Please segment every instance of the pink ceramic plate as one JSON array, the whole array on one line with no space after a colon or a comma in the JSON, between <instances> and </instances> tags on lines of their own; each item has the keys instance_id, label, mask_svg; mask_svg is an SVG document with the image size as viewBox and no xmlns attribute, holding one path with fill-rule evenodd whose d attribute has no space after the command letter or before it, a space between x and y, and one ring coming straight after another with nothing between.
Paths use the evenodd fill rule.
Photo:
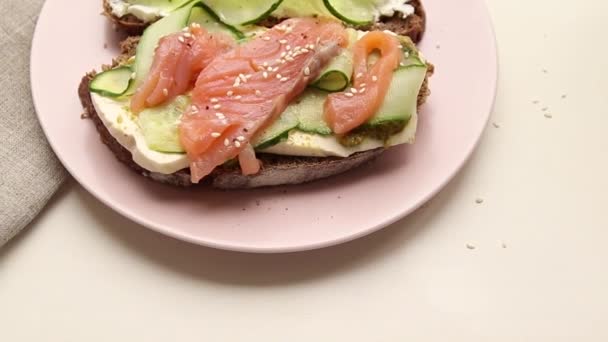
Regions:
<instances>
[{"instance_id":1,"label":"pink ceramic plate","mask_svg":"<svg viewBox=\"0 0 608 342\"><path fill-rule=\"evenodd\" d=\"M76 94L77 86L84 73L110 61L116 54L116 35L100 13L100 1L47 0L38 22L31 55L31 77L33 96L39 119L52 147L70 173L89 191L103 202L129 218L158 232L198 244L224 249L254 252L282 252L307 250L345 242L368 234L399 220L425 202L442 188L464 164L476 145L488 119L494 99L497 77L497 62L495 40L490 19L483 0L444 1L440 0L424 0L428 15L428 31L420 48L436 66L436 73L431 82L432 96L421 114L421 124L416 145L396 148L381 157L377 162L344 175L306 185L250 191L220 192L206 189L184 190L156 184L134 173L118 162L100 141L91 122L80 119L82 109Z\"/></svg>"}]
</instances>

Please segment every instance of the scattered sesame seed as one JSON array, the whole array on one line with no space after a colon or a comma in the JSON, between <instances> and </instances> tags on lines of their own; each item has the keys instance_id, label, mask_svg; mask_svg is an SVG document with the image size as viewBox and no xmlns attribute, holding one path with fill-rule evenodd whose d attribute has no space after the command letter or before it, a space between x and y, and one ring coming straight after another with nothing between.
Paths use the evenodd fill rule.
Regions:
<instances>
[{"instance_id":1,"label":"scattered sesame seed","mask_svg":"<svg viewBox=\"0 0 608 342\"><path fill-rule=\"evenodd\" d=\"M355 95L353 94L348 92L344 94L348 97L352 97Z\"/></svg>"},{"instance_id":2,"label":"scattered sesame seed","mask_svg":"<svg viewBox=\"0 0 608 342\"><path fill-rule=\"evenodd\" d=\"M540 102L537 100L532 101L533 104L537 104Z\"/></svg>"},{"instance_id":3,"label":"scattered sesame seed","mask_svg":"<svg viewBox=\"0 0 608 342\"><path fill-rule=\"evenodd\" d=\"M543 107L541 110L544 112L548 110L548 107Z\"/></svg>"},{"instance_id":4,"label":"scattered sesame seed","mask_svg":"<svg viewBox=\"0 0 608 342\"><path fill-rule=\"evenodd\" d=\"M252 74L249 74L245 75L245 77L247 80L251 78L252 78L253 75Z\"/></svg>"},{"instance_id":5,"label":"scattered sesame seed","mask_svg":"<svg viewBox=\"0 0 608 342\"><path fill-rule=\"evenodd\" d=\"M217 103L220 101L216 98L211 98L210 101L212 103Z\"/></svg>"},{"instance_id":6,"label":"scattered sesame seed","mask_svg":"<svg viewBox=\"0 0 608 342\"><path fill-rule=\"evenodd\" d=\"M231 145L230 144L229 138L228 140L227 137L224 141L224 145L227 146Z\"/></svg>"},{"instance_id":7,"label":"scattered sesame seed","mask_svg":"<svg viewBox=\"0 0 608 342\"><path fill-rule=\"evenodd\" d=\"M363 75L363 73L358 73L355 78L361 78Z\"/></svg>"},{"instance_id":8,"label":"scattered sesame seed","mask_svg":"<svg viewBox=\"0 0 608 342\"><path fill-rule=\"evenodd\" d=\"M136 74L134 71L131 75L131 79L135 79L136 78Z\"/></svg>"},{"instance_id":9,"label":"scattered sesame seed","mask_svg":"<svg viewBox=\"0 0 608 342\"><path fill-rule=\"evenodd\" d=\"M303 52L301 53L306 53L310 52L310 50L305 48L299 51Z\"/></svg>"},{"instance_id":10,"label":"scattered sesame seed","mask_svg":"<svg viewBox=\"0 0 608 342\"><path fill-rule=\"evenodd\" d=\"M285 82L289 80L288 79L287 77L284 77L280 79L281 82Z\"/></svg>"},{"instance_id":11,"label":"scattered sesame seed","mask_svg":"<svg viewBox=\"0 0 608 342\"><path fill-rule=\"evenodd\" d=\"M165 96L168 96L169 94L169 92L167 88L164 88L162 91Z\"/></svg>"},{"instance_id":12,"label":"scattered sesame seed","mask_svg":"<svg viewBox=\"0 0 608 342\"><path fill-rule=\"evenodd\" d=\"M282 61L279 63L284 64L286 63L286 60L280 60Z\"/></svg>"},{"instance_id":13,"label":"scattered sesame seed","mask_svg":"<svg viewBox=\"0 0 608 342\"><path fill-rule=\"evenodd\" d=\"M273 68L272 67L268 67L267 70L268 72L272 72L273 70Z\"/></svg>"},{"instance_id":14,"label":"scattered sesame seed","mask_svg":"<svg viewBox=\"0 0 608 342\"><path fill-rule=\"evenodd\" d=\"M360 84L360 86L361 88L365 88L367 84L365 83L364 83Z\"/></svg>"},{"instance_id":15,"label":"scattered sesame seed","mask_svg":"<svg viewBox=\"0 0 608 342\"><path fill-rule=\"evenodd\" d=\"M290 56L286 56L285 59L288 61L294 61L294 58Z\"/></svg>"},{"instance_id":16,"label":"scattered sesame seed","mask_svg":"<svg viewBox=\"0 0 608 342\"><path fill-rule=\"evenodd\" d=\"M264 36L262 39L265 41L270 41L271 38L268 36Z\"/></svg>"},{"instance_id":17,"label":"scattered sesame seed","mask_svg":"<svg viewBox=\"0 0 608 342\"><path fill-rule=\"evenodd\" d=\"M241 95L237 95L235 98L237 100L239 100L243 97Z\"/></svg>"},{"instance_id":18,"label":"scattered sesame seed","mask_svg":"<svg viewBox=\"0 0 608 342\"><path fill-rule=\"evenodd\" d=\"M286 52L282 52L280 56L282 58L283 58L287 55Z\"/></svg>"},{"instance_id":19,"label":"scattered sesame seed","mask_svg":"<svg viewBox=\"0 0 608 342\"><path fill-rule=\"evenodd\" d=\"M473 250L477 247L475 245L468 243L466 244L466 248L471 249L469 250Z\"/></svg>"},{"instance_id":20,"label":"scattered sesame seed","mask_svg":"<svg viewBox=\"0 0 608 342\"><path fill-rule=\"evenodd\" d=\"M189 32L186 32L182 35L186 38L191 38L192 36L193 35Z\"/></svg>"},{"instance_id":21,"label":"scattered sesame seed","mask_svg":"<svg viewBox=\"0 0 608 342\"><path fill-rule=\"evenodd\" d=\"M217 138L221 136L221 134L217 132L212 132L211 135L212 137Z\"/></svg>"},{"instance_id":22,"label":"scattered sesame seed","mask_svg":"<svg viewBox=\"0 0 608 342\"><path fill-rule=\"evenodd\" d=\"M225 115L222 113L218 112L214 115L220 119L225 119Z\"/></svg>"},{"instance_id":23,"label":"scattered sesame seed","mask_svg":"<svg viewBox=\"0 0 608 342\"><path fill-rule=\"evenodd\" d=\"M388 30L384 30L384 33L386 33L393 36L397 36L397 34L393 32Z\"/></svg>"},{"instance_id":24,"label":"scattered sesame seed","mask_svg":"<svg viewBox=\"0 0 608 342\"><path fill-rule=\"evenodd\" d=\"M262 65L264 66L262 67L268 67L269 63L268 65L268 62L264 62Z\"/></svg>"},{"instance_id":25,"label":"scattered sesame seed","mask_svg":"<svg viewBox=\"0 0 608 342\"><path fill-rule=\"evenodd\" d=\"M233 96L234 92L231 90L230 89L227 93L228 98L229 97Z\"/></svg>"},{"instance_id":26,"label":"scattered sesame seed","mask_svg":"<svg viewBox=\"0 0 608 342\"><path fill-rule=\"evenodd\" d=\"M179 36L178 39L179 42L184 43L185 41L184 37L183 36Z\"/></svg>"},{"instance_id":27,"label":"scattered sesame seed","mask_svg":"<svg viewBox=\"0 0 608 342\"><path fill-rule=\"evenodd\" d=\"M241 83L241 80L238 76L235 80L234 84L232 85L235 87L239 87Z\"/></svg>"},{"instance_id":28,"label":"scattered sesame seed","mask_svg":"<svg viewBox=\"0 0 608 342\"><path fill-rule=\"evenodd\" d=\"M374 75L373 77L372 75L372 80L373 82L377 82L378 81L378 77Z\"/></svg>"},{"instance_id":29,"label":"scattered sesame seed","mask_svg":"<svg viewBox=\"0 0 608 342\"><path fill-rule=\"evenodd\" d=\"M566 99L567 98L567 94L565 94L561 95L562 100L563 99Z\"/></svg>"},{"instance_id":30,"label":"scattered sesame seed","mask_svg":"<svg viewBox=\"0 0 608 342\"><path fill-rule=\"evenodd\" d=\"M551 119L553 116L551 114L547 113L544 114L545 118Z\"/></svg>"},{"instance_id":31,"label":"scattered sesame seed","mask_svg":"<svg viewBox=\"0 0 608 342\"><path fill-rule=\"evenodd\" d=\"M357 92L358 92L356 88L350 88L350 92L354 93L352 94L357 94Z\"/></svg>"},{"instance_id":32,"label":"scattered sesame seed","mask_svg":"<svg viewBox=\"0 0 608 342\"><path fill-rule=\"evenodd\" d=\"M247 139L243 136L238 136L237 139L238 141L243 142Z\"/></svg>"},{"instance_id":33,"label":"scattered sesame seed","mask_svg":"<svg viewBox=\"0 0 608 342\"><path fill-rule=\"evenodd\" d=\"M277 79L281 79L282 77L282 75L281 74L277 74L276 77Z\"/></svg>"},{"instance_id":34,"label":"scattered sesame seed","mask_svg":"<svg viewBox=\"0 0 608 342\"><path fill-rule=\"evenodd\" d=\"M191 107L191 111L194 112L198 112L198 107L196 105L192 105Z\"/></svg>"},{"instance_id":35,"label":"scattered sesame seed","mask_svg":"<svg viewBox=\"0 0 608 342\"><path fill-rule=\"evenodd\" d=\"M484 202L485 201L481 198L478 198L474 201L478 204L480 204Z\"/></svg>"},{"instance_id":36,"label":"scattered sesame seed","mask_svg":"<svg viewBox=\"0 0 608 342\"><path fill-rule=\"evenodd\" d=\"M217 104L213 106L213 109L220 109L221 107L221 105L219 104Z\"/></svg>"},{"instance_id":37,"label":"scattered sesame seed","mask_svg":"<svg viewBox=\"0 0 608 342\"><path fill-rule=\"evenodd\" d=\"M255 90L256 97L257 96L261 96L262 94L263 93L259 90Z\"/></svg>"},{"instance_id":38,"label":"scattered sesame seed","mask_svg":"<svg viewBox=\"0 0 608 342\"><path fill-rule=\"evenodd\" d=\"M309 76L311 72L309 67L305 67L304 71L304 75Z\"/></svg>"},{"instance_id":39,"label":"scattered sesame seed","mask_svg":"<svg viewBox=\"0 0 608 342\"><path fill-rule=\"evenodd\" d=\"M314 44L310 44L309 47L310 50L315 50L316 46Z\"/></svg>"},{"instance_id":40,"label":"scattered sesame seed","mask_svg":"<svg viewBox=\"0 0 608 342\"><path fill-rule=\"evenodd\" d=\"M503 249L506 249L507 247L506 243L502 242L501 245Z\"/></svg>"},{"instance_id":41,"label":"scattered sesame seed","mask_svg":"<svg viewBox=\"0 0 608 342\"><path fill-rule=\"evenodd\" d=\"M289 45L287 45L286 48L287 51L291 50L292 47Z\"/></svg>"},{"instance_id":42,"label":"scattered sesame seed","mask_svg":"<svg viewBox=\"0 0 608 342\"><path fill-rule=\"evenodd\" d=\"M272 72L277 72L279 69L279 67L276 67L272 69Z\"/></svg>"},{"instance_id":43,"label":"scattered sesame seed","mask_svg":"<svg viewBox=\"0 0 608 342\"><path fill-rule=\"evenodd\" d=\"M363 94L366 90L366 88L361 88L359 91L360 94Z\"/></svg>"},{"instance_id":44,"label":"scattered sesame seed","mask_svg":"<svg viewBox=\"0 0 608 342\"><path fill-rule=\"evenodd\" d=\"M494 122L491 124L496 128L500 128L500 125L498 123Z\"/></svg>"},{"instance_id":45,"label":"scattered sesame seed","mask_svg":"<svg viewBox=\"0 0 608 342\"><path fill-rule=\"evenodd\" d=\"M263 78L266 79L268 78L268 74L265 70L262 74Z\"/></svg>"},{"instance_id":46,"label":"scattered sesame seed","mask_svg":"<svg viewBox=\"0 0 608 342\"><path fill-rule=\"evenodd\" d=\"M279 43L282 44L286 44L287 42L287 40L283 39L279 40Z\"/></svg>"},{"instance_id":47,"label":"scattered sesame seed","mask_svg":"<svg viewBox=\"0 0 608 342\"><path fill-rule=\"evenodd\" d=\"M235 141L234 143L235 147L240 148L241 147L241 143L239 141Z\"/></svg>"},{"instance_id":48,"label":"scattered sesame seed","mask_svg":"<svg viewBox=\"0 0 608 342\"><path fill-rule=\"evenodd\" d=\"M246 83L247 81L247 79L245 75L241 74L238 75L240 76L238 76L243 83Z\"/></svg>"}]
</instances>

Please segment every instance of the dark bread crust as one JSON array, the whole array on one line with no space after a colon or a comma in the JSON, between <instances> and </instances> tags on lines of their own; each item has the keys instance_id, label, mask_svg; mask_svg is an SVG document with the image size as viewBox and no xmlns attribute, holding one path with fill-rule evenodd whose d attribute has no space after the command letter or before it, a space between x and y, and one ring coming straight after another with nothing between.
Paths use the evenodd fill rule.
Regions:
<instances>
[{"instance_id":1,"label":"dark bread crust","mask_svg":"<svg viewBox=\"0 0 608 342\"><path fill-rule=\"evenodd\" d=\"M414 43L418 43L422 38L424 34L426 26L426 14L420 0L412 0L408 3L415 7L415 13L404 19L397 13L391 17L383 17L379 22L369 26L360 28L366 30L389 30L401 35L410 37ZM103 0L104 15L110 19L113 23L130 35L141 35L149 23L144 23L133 15L129 15L119 18L114 15L109 4L109 0ZM259 23L267 27L271 27L281 21L277 19L270 17Z\"/></svg>"}]
</instances>

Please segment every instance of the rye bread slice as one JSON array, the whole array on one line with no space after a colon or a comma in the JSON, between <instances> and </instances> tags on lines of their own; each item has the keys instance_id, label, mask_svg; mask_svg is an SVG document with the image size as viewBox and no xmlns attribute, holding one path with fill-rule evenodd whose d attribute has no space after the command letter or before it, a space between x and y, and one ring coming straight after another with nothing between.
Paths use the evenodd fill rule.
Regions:
<instances>
[{"instance_id":1,"label":"rye bread slice","mask_svg":"<svg viewBox=\"0 0 608 342\"><path fill-rule=\"evenodd\" d=\"M257 154L262 163L262 169L258 174L250 176L243 176L238 166L221 166L215 169L213 173L204 179L201 185L210 185L216 188L225 189L243 189L282 185L291 185L304 183L336 175L355 168L373 160L384 152L384 148L358 153L346 158L328 157L324 158L283 156L267 154ZM124 148L111 134L100 118L92 102L89 85L96 72L92 71L82 78L78 91L79 97L85 111L84 116L92 120L100 136L101 141L110 149L117 159L136 172L155 181L171 185L185 187L193 185L190 180L190 173L188 169L184 169L169 175L151 172L143 168L134 162L130 151ZM121 43L121 55L114 59L111 64L102 66L102 71L124 63L135 54L140 37L129 37ZM434 72L434 66L429 63L429 68L418 97L418 107L422 105L430 94L428 79Z\"/></svg>"},{"instance_id":2,"label":"rye bread slice","mask_svg":"<svg viewBox=\"0 0 608 342\"><path fill-rule=\"evenodd\" d=\"M359 28L365 30L389 30L401 35L410 37L414 43L418 43L422 39L426 26L426 14L420 0L412 0L408 3L415 7L415 13L404 19L399 13L395 13L392 17L382 17L379 22L369 26ZM129 35L141 35L145 28L151 23L146 23L134 16L129 14L122 17L118 17L113 14L110 5L109 0L103 0L103 5L104 15L109 18L112 22ZM281 21L270 17L259 23L264 26L271 27Z\"/></svg>"}]
</instances>

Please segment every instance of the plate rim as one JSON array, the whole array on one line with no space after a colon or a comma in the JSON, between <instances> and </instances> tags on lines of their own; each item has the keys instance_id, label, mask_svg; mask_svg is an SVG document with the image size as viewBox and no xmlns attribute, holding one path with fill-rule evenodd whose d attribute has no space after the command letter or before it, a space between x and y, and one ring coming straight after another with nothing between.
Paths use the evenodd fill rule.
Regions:
<instances>
[{"instance_id":1,"label":"plate rim","mask_svg":"<svg viewBox=\"0 0 608 342\"><path fill-rule=\"evenodd\" d=\"M346 243L371 234L396 222L408 216L434 197L450 183L469 161L480 142L496 103L499 74L499 64L498 47L495 29L489 9L485 1L476 0L483 4L484 20L490 30L491 38L488 43L491 44L492 61L494 72L493 76L492 97L488 107L485 111L484 123L475 134L475 138L467 149L461 162L440 182L414 205L401 212L365 229L360 230L354 233L319 242L307 243L296 245L264 247L245 245L218 239L194 237L188 234L162 224L151 222L115 204L104 194L94 189L80 178L78 174L63 158L54 142L49 137L49 130L42 119L40 107L37 101L37 92L34 86L35 68L33 67L35 58L41 45L39 41L41 27L39 23L50 1L45 1L40 11L33 35L29 61L30 65L29 74L31 96L37 119L42 129L46 139L57 158L72 177L88 192L107 207L115 211L119 214L140 225L157 233L190 243L217 249L237 252L271 254L301 252L319 249Z\"/></svg>"}]
</instances>

